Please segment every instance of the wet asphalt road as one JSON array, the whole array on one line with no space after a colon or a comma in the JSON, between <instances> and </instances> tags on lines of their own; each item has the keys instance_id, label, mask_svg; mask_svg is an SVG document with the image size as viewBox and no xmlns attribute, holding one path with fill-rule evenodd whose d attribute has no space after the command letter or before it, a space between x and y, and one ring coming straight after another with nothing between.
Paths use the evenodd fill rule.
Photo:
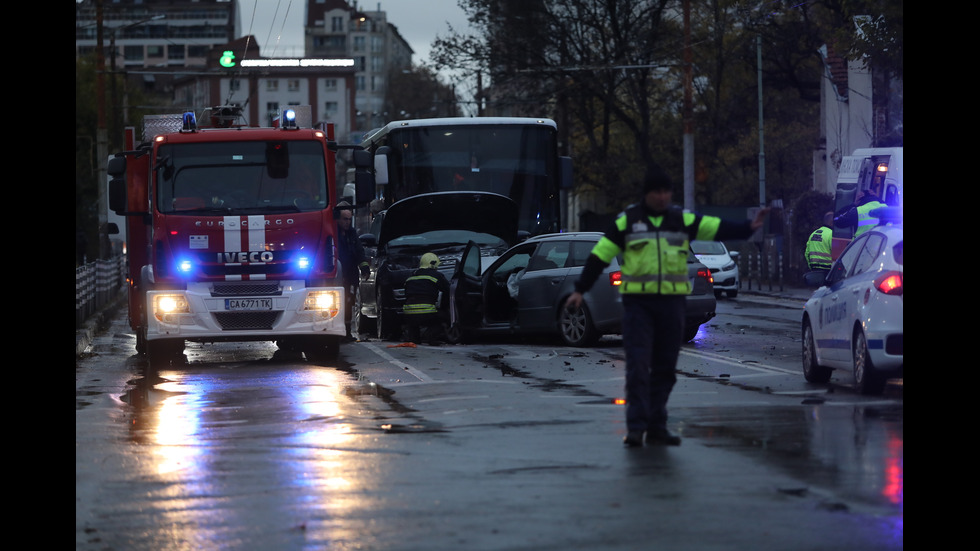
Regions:
<instances>
[{"instance_id":1,"label":"wet asphalt road","mask_svg":"<svg viewBox=\"0 0 980 551\"><path fill-rule=\"evenodd\" d=\"M391 348L380 340L344 345L339 364L325 367L293 358L277 359L261 344L215 347L188 345L188 365L152 371L132 353L133 340L119 315L76 363L76 549L339 549L404 550L479 549L693 549L901 549L903 536L902 407L900 395L869 400L847 392L844 386L813 389L786 363L797 345L768 340L772 348L761 353L734 349L726 343L746 340L745 325L718 321L713 335L685 348L679 368L682 374L670 402L672 428L685 437L680 448L623 449L623 410L612 401L622 395L622 362L616 342L585 351L538 344L484 343L453 347Z\"/></svg>"}]
</instances>

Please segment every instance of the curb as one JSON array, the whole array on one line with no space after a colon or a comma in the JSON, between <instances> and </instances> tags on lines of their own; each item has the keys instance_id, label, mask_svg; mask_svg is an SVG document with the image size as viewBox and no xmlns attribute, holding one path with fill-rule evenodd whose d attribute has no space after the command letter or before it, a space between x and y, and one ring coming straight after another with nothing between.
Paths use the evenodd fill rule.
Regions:
<instances>
[{"instance_id":1,"label":"curb","mask_svg":"<svg viewBox=\"0 0 980 551\"><path fill-rule=\"evenodd\" d=\"M76 358L84 354L86 350L91 343L95 335L103 331L107 328L110 321L126 303L126 294L120 294L117 298L87 319L83 324L81 328L76 329L76 338L75 347Z\"/></svg>"}]
</instances>

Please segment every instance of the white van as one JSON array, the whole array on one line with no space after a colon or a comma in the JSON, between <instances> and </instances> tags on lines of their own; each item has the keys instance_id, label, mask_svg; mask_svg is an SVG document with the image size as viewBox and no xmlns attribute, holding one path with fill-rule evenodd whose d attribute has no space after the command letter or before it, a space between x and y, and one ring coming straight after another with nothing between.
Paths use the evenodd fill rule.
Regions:
<instances>
[{"instance_id":1,"label":"white van","mask_svg":"<svg viewBox=\"0 0 980 551\"><path fill-rule=\"evenodd\" d=\"M853 154L843 158L840 168L835 191L835 213L839 213L847 207L853 204L858 191L872 189L881 200L888 205L901 208L903 204L903 147L895 148L868 148L855 150ZM836 258L853 236L855 227L835 227L833 229L832 257Z\"/></svg>"}]
</instances>

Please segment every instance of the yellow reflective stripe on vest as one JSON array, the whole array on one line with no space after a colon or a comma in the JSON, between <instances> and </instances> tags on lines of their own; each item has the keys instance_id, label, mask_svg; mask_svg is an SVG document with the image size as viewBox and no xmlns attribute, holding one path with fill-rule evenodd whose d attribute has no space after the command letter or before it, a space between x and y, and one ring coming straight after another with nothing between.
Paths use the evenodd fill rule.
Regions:
<instances>
[{"instance_id":1,"label":"yellow reflective stripe on vest","mask_svg":"<svg viewBox=\"0 0 980 551\"><path fill-rule=\"evenodd\" d=\"M403 307L403 314L423 314L434 313L438 312L437 308L435 304L404 304Z\"/></svg>"}]
</instances>

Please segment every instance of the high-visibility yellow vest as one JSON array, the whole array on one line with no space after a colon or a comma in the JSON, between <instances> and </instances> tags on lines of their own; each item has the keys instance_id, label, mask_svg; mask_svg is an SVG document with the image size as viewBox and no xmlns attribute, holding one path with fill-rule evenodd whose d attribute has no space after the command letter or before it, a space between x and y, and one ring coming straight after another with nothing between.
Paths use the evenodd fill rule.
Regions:
<instances>
[{"instance_id":1,"label":"high-visibility yellow vest","mask_svg":"<svg viewBox=\"0 0 980 551\"><path fill-rule=\"evenodd\" d=\"M828 227L824 226L814 231L810 236L807 242L805 254L808 265L811 270L829 270L832 263L831 249L832 239L832 230Z\"/></svg>"},{"instance_id":2,"label":"high-visibility yellow vest","mask_svg":"<svg viewBox=\"0 0 980 551\"><path fill-rule=\"evenodd\" d=\"M680 208L671 208L664 216L647 216L639 206L632 206L616 220L618 230L625 232L625 249L621 250L615 243L603 236L591 252L608 264L621 251L623 255L621 294L650 294L685 295L691 293L691 285L688 275L687 262L689 251L689 243L692 233L701 239L712 240L720 223L719 218L682 212Z\"/></svg>"},{"instance_id":3,"label":"high-visibility yellow vest","mask_svg":"<svg viewBox=\"0 0 980 551\"><path fill-rule=\"evenodd\" d=\"M857 237L878 224L878 219L870 215L870 211L880 207L886 206L885 204L878 201L872 201L856 207L858 218L857 227L855 231L854 237Z\"/></svg>"}]
</instances>

